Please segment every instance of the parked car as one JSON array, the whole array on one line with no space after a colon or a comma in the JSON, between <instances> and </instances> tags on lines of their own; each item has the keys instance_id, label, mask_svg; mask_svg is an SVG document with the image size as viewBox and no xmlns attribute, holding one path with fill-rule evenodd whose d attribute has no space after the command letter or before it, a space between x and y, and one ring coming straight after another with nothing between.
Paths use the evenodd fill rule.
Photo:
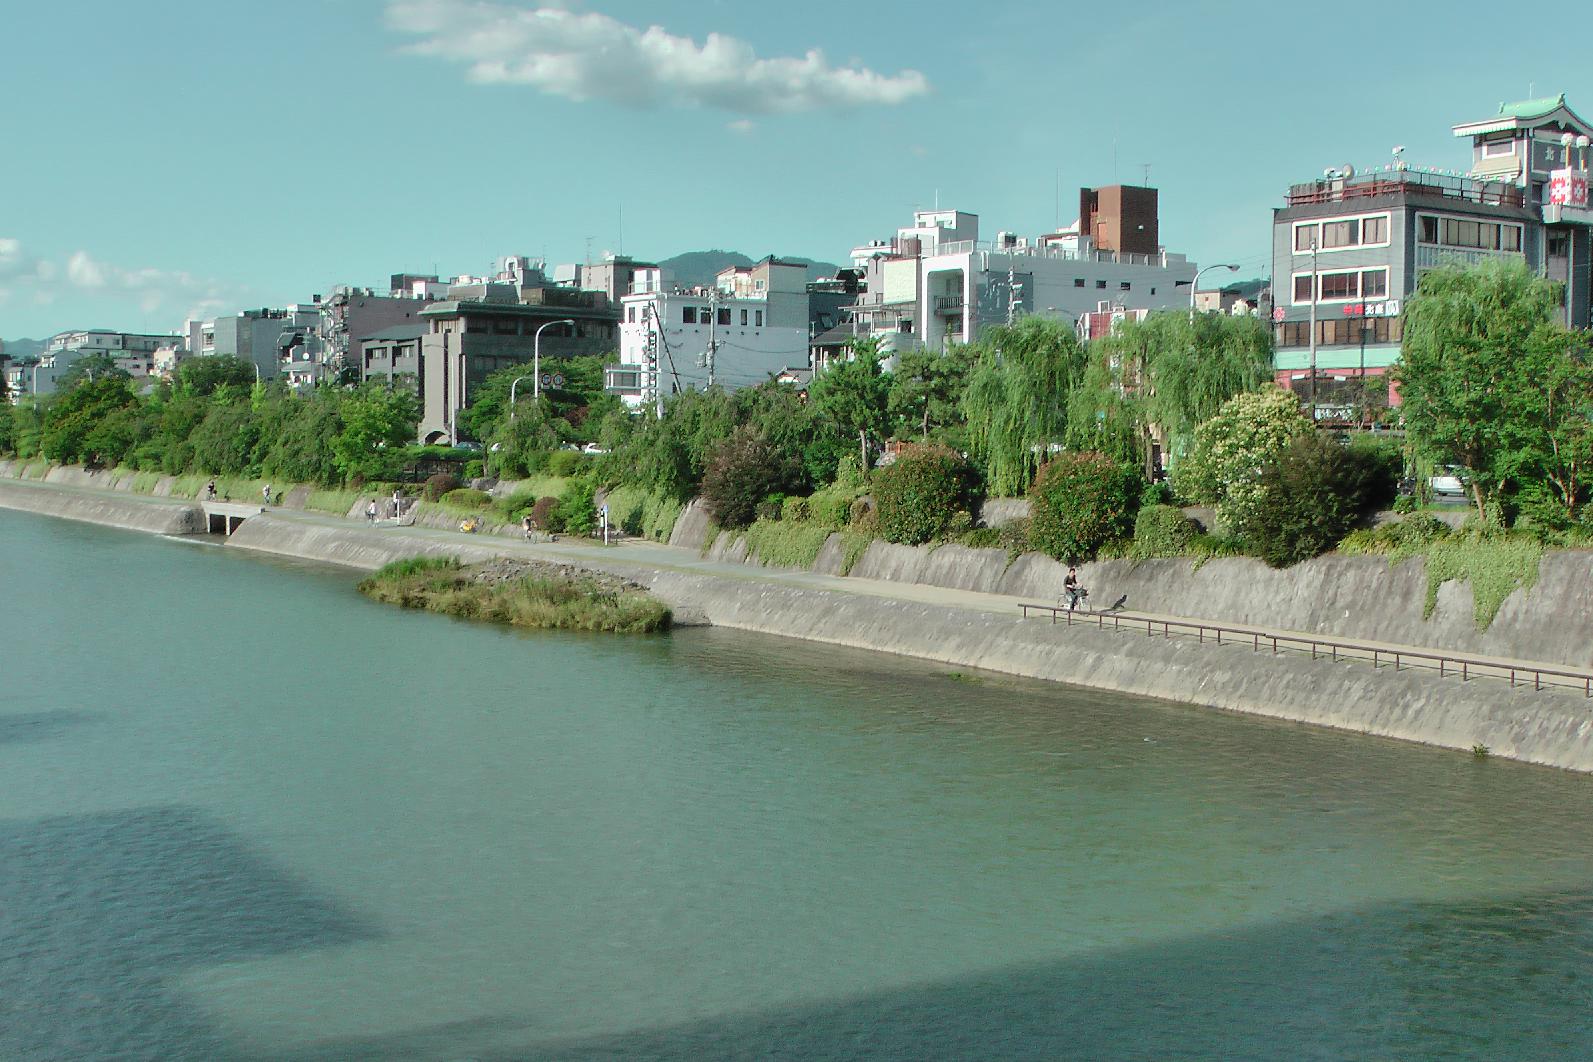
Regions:
<instances>
[{"instance_id":1,"label":"parked car","mask_svg":"<svg viewBox=\"0 0 1593 1062\"><path fill-rule=\"evenodd\" d=\"M589 443L581 447L581 452L587 455L605 455L610 452L596 443Z\"/></svg>"},{"instance_id":2,"label":"parked car","mask_svg":"<svg viewBox=\"0 0 1593 1062\"><path fill-rule=\"evenodd\" d=\"M1461 470L1459 466L1444 466L1428 479L1429 486L1433 493L1442 496L1463 497L1466 491L1461 476Z\"/></svg>"}]
</instances>

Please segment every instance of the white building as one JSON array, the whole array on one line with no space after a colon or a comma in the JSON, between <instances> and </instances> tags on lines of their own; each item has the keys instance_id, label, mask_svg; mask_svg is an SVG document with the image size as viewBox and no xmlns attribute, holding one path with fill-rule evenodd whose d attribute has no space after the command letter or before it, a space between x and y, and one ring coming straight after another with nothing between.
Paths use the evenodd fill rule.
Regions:
<instances>
[{"instance_id":1,"label":"white building","mask_svg":"<svg viewBox=\"0 0 1593 1062\"><path fill-rule=\"evenodd\" d=\"M114 359L116 366L136 378L148 377L154 371L154 354L160 348L177 344L180 338L173 335L131 334L99 330L84 330L61 333L51 338L36 364L7 366L7 384L14 399L25 394L48 394L54 392L58 380L81 358L94 355L103 355Z\"/></svg>"},{"instance_id":2,"label":"white building","mask_svg":"<svg viewBox=\"0 0 1593 1062\"><path fill-rule=\"evenodd\" d=\"M851 311L858 334L880 336L886 350L918 345L943 350L949 343L974 341L983 329L1031 315L1074 321L1105 303L1134 310L1186 307L1197 267L1183 256L1159 246L1156 190L1116 186L1081 191L1081 219L1066 229L1031 240L1001 231L993 241L980 241L978 216L955 210L917 211L912 226L898 230L896 238L854 248L853 265L865 270L868 291Z\"/></svg>"},{"instance_id":3,"label":"white building","mask_svg":"<svg viewBox=\"0 0 1593 1062\"><path fill-rule=\"evenodd\" d=\"M606 371L606 387L633 408L676 393L718 385L730 390L766 382L790 367L806 367L808 358L808 298L805 267L771 257L748 267L731 267L720 273L711 289L669 289L658 266L639 269L627 295L621 299L619 366Z\"/></svg>"}]
</instances>

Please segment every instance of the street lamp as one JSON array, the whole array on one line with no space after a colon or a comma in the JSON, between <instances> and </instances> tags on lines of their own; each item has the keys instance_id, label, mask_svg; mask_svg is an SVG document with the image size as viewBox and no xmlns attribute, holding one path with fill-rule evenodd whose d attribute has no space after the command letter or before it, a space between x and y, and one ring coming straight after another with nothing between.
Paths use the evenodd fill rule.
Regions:
<instances>
[{"instance_id":1,"label":"street lamp","mask_svg":"<svg viewBox=\"0 0 1593 1062\"><path fill-rule=\"evenodd\" d=\"M533 374L527 374L516 377L512 382L511 387L509 417L509 421L512 423L514 419L515 407L515 396L517 384L521 381L528 378L533 378Z\"/></svg>"},{"instance_id":2,"label":"street lamp","mask_svg":"<svg viewBox=\"0 0 1593 1062\"><path fill-rule=\"evenodd\" d=\"M537 329L534 336L533 390L533 399L538 398L540 394L540 338L543 331L547 328L556 325L569 325L573 327L576 323L572 318L563 320L546 322Z\"/></svg>"},{"instance_id":3,"label":"street lamp","mask_svg":"<svg viewBox=\"0 0 1593 1062\"><path fill-rule=\"evenodd\" d=\"M1196 309L1196 297L1198 290L1198 282L1201 275L1212 269L1227 269L1232 272L1237 272L1241 266L1235 264L1216 264L1199 269L1191 283L1190 308L1190 319L1193 320Z\"/></svg>"}]
</instances>

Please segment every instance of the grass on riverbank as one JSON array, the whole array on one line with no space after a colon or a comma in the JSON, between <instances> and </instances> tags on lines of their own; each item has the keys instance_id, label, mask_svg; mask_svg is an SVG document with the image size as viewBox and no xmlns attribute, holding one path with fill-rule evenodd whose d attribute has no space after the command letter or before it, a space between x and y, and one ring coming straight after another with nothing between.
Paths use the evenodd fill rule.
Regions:
<instances>
[{"instance_id":1,"label":"grass on riverbank","mask_svg":"<svg viewBox=\"0 0 1593 1062\"><path fill-rule=\"evenodd\" d=\"M473 620L506 623L517 627L619 633L648 633L669 628L670 609L641 590L616 586L613 581L580 574L529 574L502 582L483 579L477 567L463 567L455 559L421 557L391 563L361 582L358 590L378 601Z\"/></svg>"}]
</instances>

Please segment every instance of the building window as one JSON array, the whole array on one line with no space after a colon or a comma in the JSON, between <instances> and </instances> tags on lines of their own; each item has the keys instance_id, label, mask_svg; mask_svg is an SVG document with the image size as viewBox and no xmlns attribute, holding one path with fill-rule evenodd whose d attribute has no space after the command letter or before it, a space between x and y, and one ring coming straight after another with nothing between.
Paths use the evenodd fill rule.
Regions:
<instances>
[{"instance_id":1,"label":"building window","mask_svg":"<svg viewBox=\"0 0 1593 1062\"><path fill-rule=\"evenodd\" d=\"M1294 281L1293 302L1298 303L1310 303L1312 296L1312 277L1308 274L1301 276L1295 276Z\"/></svg>"},{"instance_id":2,"label":"building window","mask_svg":"<svg viewBox=\"0 0 1593 1062\"><path fill-rule=\"evenodd\" d=\"M740 324L742 327L746 327L749 322L749 311L744 308L739 312Z\"/></svg>"},{"instance_id":3,"label":"building window","mask_svg":"<svg viewBox=\"0 0 1593 1062\"><path fill-rule=\"evenodd\" d=\"M1296 225L1294 237L1294 248L1296 252L1309 252L1317 239L1319 227L1315 224Z\"/></svg>"},{"instance_id":4,"label":"building window","mask_svg":"<svg viewBox=\"0 0 1593 1062\"><path fill-rule=\"evenodd\" d=\"M1546 250L1547 255L1551 257L1568 257L1570 246L1569 235L1565 233L1553 233L1548 236Z\"/></svg>"},{"instance_id":5,"label":"building window","mask_svg":"<svg viewBox=\"0 0 1593 1062\"><path fill-rule=\"evenodd\" d=\"M1484 157L1510 156L1515 154L1515 141L1511 139L1484 141L1482 153Z\"/></svg>"},{"instance_id":6,"label":"building window","mask_svg":"<svg viewBox=\"0 0 1593 1062\"><path fill-rule=\"evenodd\" d=\"M1075 288L1084 288L1086 283L1084 278L1075 278L1074 283Z\"/></svg>"},{"instance_id":7,"label":"building window","mask_svg":"<svg viewBox=\"0 0 1593 1062\"><path fill-rule=\"evenodd\" d=\"M1366 245L1384 244L1388 242L1388 232L1389 218L1384 216L1366 218L1362 220L1362 237L1361 242Z\"/></svg>"},{"instance_id":8,"label":"building window","mask_svg":"<svg viewBox=\"0 0 1593 1062\"><path fill-rule=\"evenodd\" d=\"M1320 275L1321 292L1320 297L1322 301L1352 299L1358 296L1358 279L1356 273L1325 273Z\"/></svg>"},{"instance_id":9,"label":"building window","mask_svg":"<svg viewBox=\"0 0 1593 1062\"><path fill-rule=\"evenodd\" d=\"M1121 291L1127 291L1131 290L1131 282L1122 281L1119 286Z\"/></svg>"},{"instance_id":10,"label":"building window","mask_svg":"<svg viewBox=\"0 0 1593 1062\"><path fill-rule=\"evenodd\" d=\"M1322 227L1321 249L1332 249L1359 245L1359 221L1325 222Z\"/></svg>"},{"instance_id":11,"label":"building window","mask_svg":"<svg viewBox=\"0 0 1593 1062\"><path fill-rule=\"evenodd\" d=\"M1502 225L1501 230L1500 250L1519 253L1521 249L1522 231L1519 226L1511 225Z\"/></svg>"},{"instance_id":12,"label":"building window","mask_svg":"<svg viewBox=\"0 0 1593 1062\"><path fill-rule=\"evenodd\" d=\"M636 323L636 306L632 305L627 308L627 323Z\"/></svg>"},{"instance_id":13,"label":"building window","mask_svg":"<svg viewBox=\"0 0 1593 1062\"><path fill-rule=\"evenodd\" d=\"M1107 287L1107 282L1103 279L1104 280L1097 280L1095 283L1095 288L1103 290Z\"/></svg>"},{"instance_id":14,"label":"building window","mask_svg":"<svg viewBox=\"0 0 1593 1062\"><path fill-rule=\"evenodd\" d=\"M683 307L681 311L681 318L682 324L695 324L697 321L697 309L694 307Z\"/></svg>"},{"instance_id":15,"label":"building window","mask_svg":"<svg viewBox=\"0 0 1593 1062\"><path fill-rule=\"evenodd\" d=\"M722 308L718 310L718 324L724 326L729 326L731 323L731 311L727 308Z\"/></svg>"},{"instance_id":16,"label":"building window","mask_svg":"<svg viewBox=\"0 0 1593 1062\"><path fill-rule=\"evenodd\" d=\"M1364 270L1361 275L1361 284L1360 297L1364 299L1387 298L1388 274L1386 269Z\"/></svg>"},{"instance_id":17,"label":"building window","mask_svg":"<svg viewBox=\"0 0 1593 1062\"><path fill-rule=\"evenodd\" d=\"M1419 243L1474 250L1520 252L1522 243L1521 225L1468 219L1420 215L1418 229Z\"/></svg>"},{"instance_id":18,"label":"building window","mask_svg":"<svg viewBox=\"0 0 1593 1062\"><path fill-rule=\"evenodd\" d=\"M758 309L755 313L755 320L756 326L761 328L764 323L764 311Z\"/></svg>"}]
</instances>

